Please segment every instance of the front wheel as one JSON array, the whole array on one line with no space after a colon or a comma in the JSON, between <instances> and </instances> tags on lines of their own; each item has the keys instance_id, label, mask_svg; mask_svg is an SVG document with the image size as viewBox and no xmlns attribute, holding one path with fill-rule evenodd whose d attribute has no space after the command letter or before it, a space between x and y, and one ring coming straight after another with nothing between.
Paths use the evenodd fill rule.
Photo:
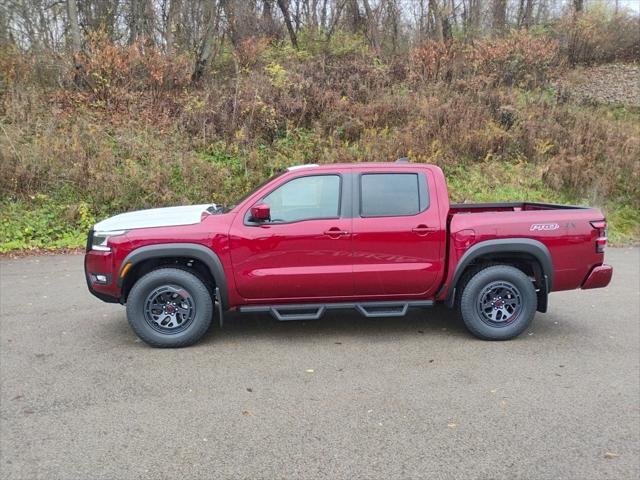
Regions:
<instances>
[{"instance_id":1,"label":"front wheel","mask_svg":"<svg viewBox=\"0 0 640 480\"><path fill-rule=\"evenodd\" d=\"M529 326L535 314L537 307L537 297L535 288L530 278L517 268L506 265L496 265L481 270L471 277L464 287L460 300L460 312L463 320L469 331L479 338L489 340L506 340L516 337Z\"/></svg>"},{"instance_id":2,"label":"front wheel","mask_svg":"<svg viewBox=\"0 0 640 480\"><path fill-rule=\"evenodd\" d=\"M146 274L135 283L127 299L127 316L129 324L137 335L148 344L155 347L184 347L197 342L206 332L211 325L213 312L213 302L207 286L195 275L187 271L175 268L160 268Z\"/></svg>"}]
</instances>

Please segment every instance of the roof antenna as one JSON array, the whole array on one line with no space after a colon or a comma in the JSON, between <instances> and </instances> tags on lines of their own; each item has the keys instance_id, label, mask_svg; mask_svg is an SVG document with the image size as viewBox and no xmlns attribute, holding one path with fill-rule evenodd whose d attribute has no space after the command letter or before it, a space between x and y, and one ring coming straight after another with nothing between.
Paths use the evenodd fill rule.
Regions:
<instances>
[{"instance_id":1,"label":"roof antenna","mask_svg":"<svg viewBox=\"0 0 640 480\"><path fill-rule=\"evenodd\" d=\"M397 163L410 163L410 161L409 157L400 157L394 162Z\"/></svg>"}]
</instances>

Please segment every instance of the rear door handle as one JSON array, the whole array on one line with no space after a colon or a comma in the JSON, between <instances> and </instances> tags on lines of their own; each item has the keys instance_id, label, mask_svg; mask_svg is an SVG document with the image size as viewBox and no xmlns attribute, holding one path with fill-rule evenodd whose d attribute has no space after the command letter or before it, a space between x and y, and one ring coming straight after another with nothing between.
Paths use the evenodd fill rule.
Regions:
<instances>
[{"instance_id":1,"label":"rear door handle","mask_svg":"<svg viewBox=\"0 0 640 480\"><path fill-rule=\"evenodd\" d=\"M332 238L338 238L342 236L346 236L350 234L349 233L348 231L341 230L341 229L337 227L333 227L323 233L323 234Z\"/></svg>"},{"instance_id":2,"label":"rear door handle","mask_svg":"<svg viewBox=\"0 0 640 480\"><path fill-rule=\"evenodd\" d=\"M420 224L412 229L412 231L420 236L425 236L431 232L435 231L435 229L429 227L423 224Z\"/></svg>"}]
</instances>

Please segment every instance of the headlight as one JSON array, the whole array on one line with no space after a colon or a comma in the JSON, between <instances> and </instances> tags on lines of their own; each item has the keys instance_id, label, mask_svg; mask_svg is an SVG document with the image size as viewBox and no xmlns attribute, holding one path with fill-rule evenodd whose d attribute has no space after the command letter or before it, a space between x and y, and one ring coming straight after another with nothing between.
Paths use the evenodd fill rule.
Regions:
<instances>
[{"instance_id":1,"label":"headlight","mask_svg":"<svg viewBox=\"0 0 640 480\"><path fill-rule=\"evenodd\" d=\"M123 230L117 231L94 231L91 240L91 249L99 251L109 251L112 249L107 245L110 238L125 234L127 232Z\"/></svg>"}]
</instances>

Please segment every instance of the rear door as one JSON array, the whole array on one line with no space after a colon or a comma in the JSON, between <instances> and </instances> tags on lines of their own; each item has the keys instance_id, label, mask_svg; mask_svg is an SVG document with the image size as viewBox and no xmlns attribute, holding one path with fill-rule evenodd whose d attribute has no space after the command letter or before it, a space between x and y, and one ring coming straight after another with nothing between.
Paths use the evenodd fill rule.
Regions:
<instances>
[{"instance_id":1,"label":"rear door","mask_svg":"<svg viewBox=\"0 0 640 480\"><path fill-rule=\"evenodd\" d=\"M310 299L347 297L353 295L351 235L352 220L351 193L352 182L350 174L324 172L302 173L284 178L281 182L253 204L264 203L270 206L271 221L260 223L251 222L249 205L235 218L230 234L232 262L238 291L245 299L267 301L305 300Z\"/></svg>"},{"instance_id":2,"label":"rear door","mask_svg":"<svg viewBox=\"0 0 640 480\"><path fill-rule=\"evenodd\" d=\"M354 271L354 292L356 296L416 296L427 298L433 297L444 268L442 257L446 232L439 215L434 175L426 168L400 167L395 169L366 170L354 175L355 209L353 224Z\"/></svg>"}]
</instances>

